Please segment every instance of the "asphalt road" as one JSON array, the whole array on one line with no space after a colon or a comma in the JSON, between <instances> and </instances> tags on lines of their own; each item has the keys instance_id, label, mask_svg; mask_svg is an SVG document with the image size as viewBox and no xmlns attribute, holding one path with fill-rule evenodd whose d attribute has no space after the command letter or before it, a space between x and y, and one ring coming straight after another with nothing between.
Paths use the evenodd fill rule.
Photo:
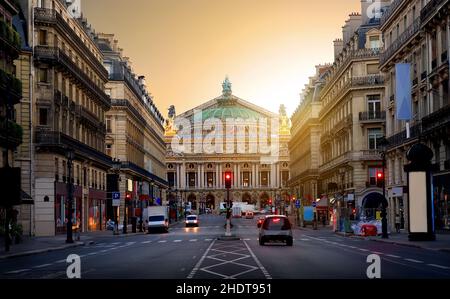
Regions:
<instances>
[{"instance_id":1,"label":"asphalt road","mask_svg":"<svg viewBox=\"0 0 450 299\"><path fill-rule=\"evenodd\" d=\"M204 215L199 228L185 228L182 223L172 228L168 234L150 234L121 237L108 236L99 238L91 245L0 261L0 279L18 278L29 279L66 279L67 257L72 254L79 255L81 262L81 278L86 279L267 279L344 279L348 278L365 279L368 265L367 257L372 254L377 254L381 259L381 278L412 278L423 279L450 278L450 254L448 253L343 237L326 230L294 230L294 246L290 247L279 244L264 246L258 246L256 219L233 219L233 233L242 239L237 241L221 241L216 239L224 233L224 217Z\"/></svg>"}]
</instances>

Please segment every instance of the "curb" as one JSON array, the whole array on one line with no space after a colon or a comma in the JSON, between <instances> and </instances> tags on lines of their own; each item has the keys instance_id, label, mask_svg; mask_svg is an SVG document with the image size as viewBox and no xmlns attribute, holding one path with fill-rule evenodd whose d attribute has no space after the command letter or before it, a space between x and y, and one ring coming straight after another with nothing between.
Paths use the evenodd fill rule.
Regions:
<instances>
[{"instance_id":1,"label":"curb","mask_svg":"<svg viewBox=\"0 0 450 299\"><path fill-rule=\"evenodd\" d=\"M50 252L72 248L83 246L87 245L86 244L85 242L76 242L76 243L68 245L66 245L58 247L54 247L37 250L29 251L13 254L8 255L0 256L0 260L10 259L20 257L29 256L38 254L43 253ZM92 241L90 241L89 244L92 244Z\"/></svg>"},{"instance_id":2,"label":"curb","mask_svg":"<svg viewBox=\"0 0 450 299\"><path fill-rule=\"evenodd\" d=\"M431 248L415 244L411 244L402 242L394 241L389 241L378 239L367 239L364 237L353 235L349 235L347 236L341 233L336 232L337 235L344 237L357 238L355 239L366 240L376 242L391 244L407 247L418 248L426 250L437 251L443 252L450 253L450 248Z\"/></svg>"}]
</instances>

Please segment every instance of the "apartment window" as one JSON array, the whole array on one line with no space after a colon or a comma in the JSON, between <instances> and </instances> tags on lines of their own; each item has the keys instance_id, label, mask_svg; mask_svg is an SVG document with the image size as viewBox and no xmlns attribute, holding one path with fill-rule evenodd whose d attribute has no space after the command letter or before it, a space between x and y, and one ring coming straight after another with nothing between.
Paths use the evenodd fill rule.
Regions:
<instances>
[{"instance_id":1,"label":"apartment window","mask_svg":"<svg viewBox=\"0 0 450 299\"><path fill-rule=\"evenodd\" d=\"M189 173L188 174L188 186L191 187L195 187L196 185L195 173L191 172Z\"/></svg>"},{"instance_id":2,"label":"apartment window","mask_svg":"<svg viewBox=\"0 0 450 299\"><path fill-rule=\"evenodd\" d=\"M381 47L380 42L380 37L378 36L370 36L369 39L370 48L372 49L376 49Z\"/></svg>"},{"instance_id":3,"label":"apartment window","mask_svg":"<svg viewBox=\"0 0 450 299\"><path fill-rule=\"evenodd\" d=\"M77 181L77 185L80 185L80 180L81 182L80 175L80 168L78 164L76 167Z\"/></svg>"},{"instance_id":4,"label":"apartment window","mask_svg":"<svg viewBox=\"0 0 450 299\"><path fill-rule=\"evenodd\" d=\"M378 173L382 173L382 169L380 168L375 168L371 167L370 169L369 167L369 182L370 186L381 186L382 184L382 180L380 179L378 179L377 175Z\"/></svg>"},{"instance_id":5,"label":"apartment window","mask_svg":"<svg viewBox=\"0 0 450 299\"><path fill-rule=\"evenodd\" d=\"M263 172L261 172L261 186L264 187L268 187L269 185L269 172L265 171Z\"/></svg>"},{"instance_id":6,"label":"apartment window","mask_svg":"<svg viewBox=\"0 0 450 299\"><path fill-rule=\"evenodd\" d=\"M42 45L47 45L47 31L45 30L40 30L39 33L39 44Z\"/></svg>"},{"instance_id":7,"label":"apartment window","mask_svg":"<svg viewBox=\"0 0 450 299\"><path fill-rule=\"evenodd\" d=\"M243 172L242 179L242 185L245 187L249 187L250 185L250 172Z\"/></svg>"},{"instance_id":8,"label":"apartment window","mask_svg":"<svg viewBox=\"0 0 450 299\"><path fill-rule=\"evenodd\" d=\"M88 174L87 176L88 173L86 167L84 167L83 170L83 186L87 186L88 182L87 183L88 177L87 178Z\"/></svg>"},{"instance_id":9,"label":"apartment window","mask_svg":"<svg viewBox=\"0 0 450 299\"><path fill-rule=\"evenodd\" d=\"M381 110L381 96L379 95L369 95L367 98L368 107L369 117L374 118L376 118L380 116Z\"/></svg>"},{"instance_id":10,"label":"apartment window","mask_svg":"<svg viewBox=\"0 0 450 299\"><path fill-rule=\"evenodd\" d=\"M382 137L383 137L382 129L380 128L377 128L373 129L368 129L368 142L369 148L370 150L374 150L378 149L378 147Z\"/></svg>"},{"instance_id":11,"label":"apartment window","mask_svg":"<svg viewBox=\"0 0 450 299\"><path fill-rule=\"evenodd\" d=\"M48 83L48 69L44 68L40 69L39 70L39 82L42 83Z\"/></svg>"},{"instance_id":12,"label":"apartment window","mask_svg":"<svg viewBox=\"0 0 450 299\"><path fill-rule=\"evenodd\" d=\"M174 187L175 185L175 174L174 172L170 172L166 175L168 175L168 179L169 187Z\"/></svg>"},{"instance_id":13,"label":"apartment window","mask_svg":"<svg viewBox=\"0 0 450 299\"><path fill-rule=\"evenodd\" d=\"M112 146L111 144L107 144L106 147L106 153L107 155L112 157Z\"/></svg>"},{"instance_id":14,"label":"apartment window","mask_svg":"<svg viewBox=\"0 0 450 299\"><path fill-rule=\"evenodd\" d=\"M377 64L368 64L367 67L367 73L368 75L379 74L379 65Z\"/></svg>"},{"instance_id":15,"label":"apartment window","mask_svg":"<svg viewBox=\"0 0 450 299\"><path fill-rule=\"evenodd\" d=\"M287 186L287 183L289 179L289 172L287 171L282 171L281 174L281 179L283 188L285 186Z\"/></svg>"},{"instance_id":16,"label":"apartment window","mask_svg":"<svg viewBox=\"0 0 450 299\"><path fill-rule=\"evenodd\" d=\"M206 176L207 176L207 186L210 188L214 186L214 174L212 172L208 172Z\"/></svg>"},{"instance_id":17,"label":"apartment window","mask_svg":"<svg viewBox=\"0 0 450 299\"><path fill-rule=\"evenodd\" d=\"M39 111L39 125L47 126L48 124L48 109L46 108L40 108Z\"/></svg>"},{"instance_id":18,"label":"apartment window","mask_svg":"<svg viewBox=\"0 0 450 299\"><path fill-rule=\"evenodd\" d=\"M107 119L106 120L106 125L107 133L112 133L111 123L111 119L109 118Z\"/></svg>"}]
</instances>

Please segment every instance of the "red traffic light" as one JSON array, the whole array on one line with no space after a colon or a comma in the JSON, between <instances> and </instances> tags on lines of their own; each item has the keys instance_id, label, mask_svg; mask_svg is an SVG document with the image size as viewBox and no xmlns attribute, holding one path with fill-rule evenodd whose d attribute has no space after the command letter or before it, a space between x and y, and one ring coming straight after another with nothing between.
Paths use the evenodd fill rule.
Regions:
<instances>
[{"instance_id":1,"label":"red traffic light","mask_svg":"<svg viewBox=\"0 0 450 299\"><path fill-rule=\"evenodd\" d=\"M272 203L272 199L269 199L269 203L271 206Z\"/></svg>"},{"instance_id":2,"label":"red traffic light","mask_svg":"<svg viewBox=\"0 0 450 299\"><path fill-rule=\"evenodd\" d=\"M131 200L131 194L127 193L125 197L126 200Z\"/></svg>"},{"instance_id":3,"label":"red traffic light","mask_svg":"<svg viewBox=\"0 0 450 299\"><path fill-rule=\"evenodd\" d=\"M383 177L383 173L382 172L378 172L377 174L377 178L380 179L384 178Z\"/></svg>"},{"instance_id":4,"label":"red traffic light","mask_svg":"<svg viewBox=\"0 0 450 299\"><path fill-rule=\"evenodd\" d=\"M231 172L226 172L225 175L225 187L228 189L230 189L232 184L232 176Z\"/></svg>"}]
</instances>

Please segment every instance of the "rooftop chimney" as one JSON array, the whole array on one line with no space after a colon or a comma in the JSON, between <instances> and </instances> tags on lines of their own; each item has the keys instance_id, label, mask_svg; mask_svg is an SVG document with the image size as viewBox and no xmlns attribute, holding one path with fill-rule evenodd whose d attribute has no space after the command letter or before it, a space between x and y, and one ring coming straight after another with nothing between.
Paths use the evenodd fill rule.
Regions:
<instances>
[{"instance_id":1,"label":"rooftop chimney","mask_svg":"<svg viewBox=\"0 0 450 299\"><path fill-rule=\"evenodd\" d=\"M342 39L337 39L333 41L334 45L334 57L337 58L343 50L344 44Z\"/></svg>"}]
</instances>

